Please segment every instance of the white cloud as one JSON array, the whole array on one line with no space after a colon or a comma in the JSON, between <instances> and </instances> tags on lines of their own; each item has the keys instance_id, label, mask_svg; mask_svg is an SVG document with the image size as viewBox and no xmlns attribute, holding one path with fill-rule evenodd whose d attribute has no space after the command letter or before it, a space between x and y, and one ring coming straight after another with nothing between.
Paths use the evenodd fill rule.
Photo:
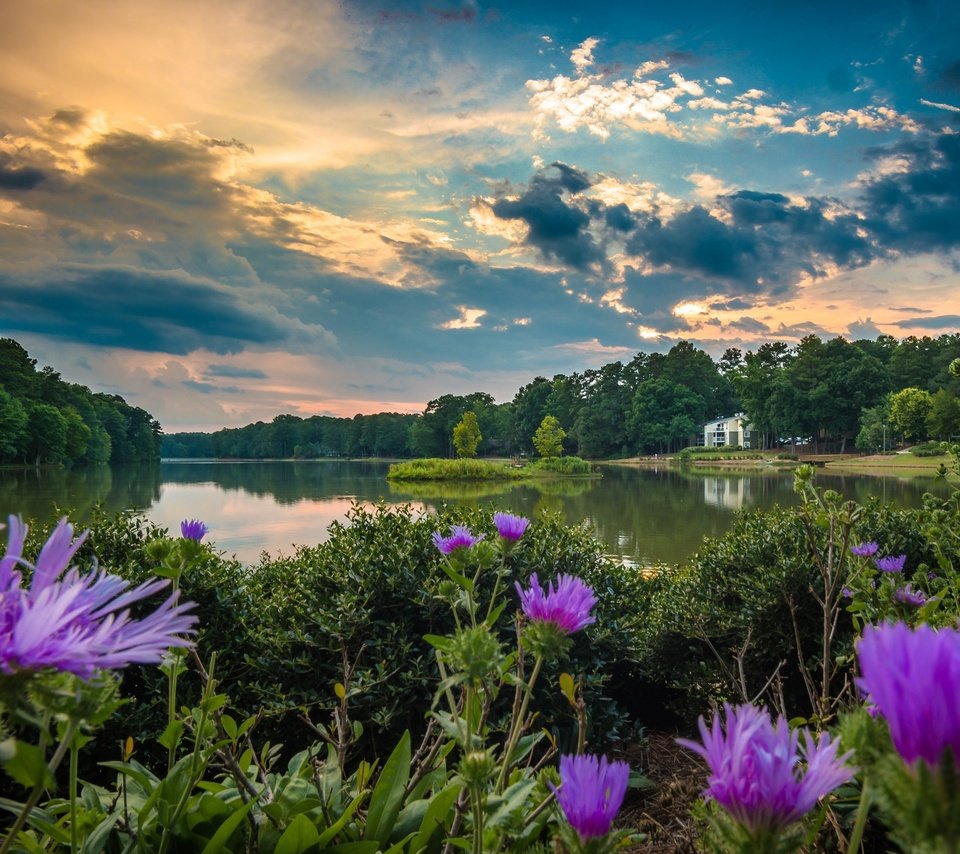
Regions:
<instances>
[{"instance_id":1,"label":"white cloud","mask_svg":"<svg viewBox=\"0 0 960 854\"><path fill-rule=\"evenodd\" d=\"M733 81L729 77L722 76L715 78L715 85L721 86L732 85Z\"/></svg>"},{"instance_id":2,"label":"white cloud","mask_svg":"<svg viewBox=\"0 0 960 854\"><path fill-rule=\"evenodd\" d=\"M694 196L704 202L711 203L715 201L716 197L733 192L734 188L718 177L704 173L694 172L684 177L695 186Z\"/></svg>"},{"instance_id":3,"label":"white cloud","mask_svg":"<svg viewBox=\"0 0 960 854\"><path fill-rule=\"evenodd\" d=\"M592 52L595 47L599 44L599 40L591 37L583 41L578 48L574 49L571 53L570 58L571 63L576 67L579 73L584 73L587 68L593 64L594 60Z\"/></svg>"},{"instance_id":4,"label":"white cloud","mask_svg":"<svg viewBox=\"0 0 960 854\"><path fill-rule=\"evenodd\" d=\"M934 102L924 99L920 99L921 104L943 110L954 112L960 112L960 107L940 102Z\"/></svg>"},{"instance_id":5,"label":"white cloud","mask_svg":"<svg viewBox=\"0 0 960 854\"><path fill-rule=\"evenodd\" d=\"M488 313L485 310L463 306L455 306L460 313L459 317L438 325L439 328L452 330L465 329L474 329L480 327L479 320Z\"/></svg>"}]
</instances>

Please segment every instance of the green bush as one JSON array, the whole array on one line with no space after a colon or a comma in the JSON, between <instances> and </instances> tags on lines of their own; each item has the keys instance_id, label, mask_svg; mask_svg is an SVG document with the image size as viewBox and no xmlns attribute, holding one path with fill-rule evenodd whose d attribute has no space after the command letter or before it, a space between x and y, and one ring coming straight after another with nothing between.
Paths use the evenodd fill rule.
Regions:
<instances>
[{"instance_id":1,"label":"green bush","mask_svg":"<svg viewBox=\"0 0 960 854\"><path fill-rule=\"evenodd\" d=\"M911 454L917 457L929 457L944 456L947 452L944 443L936 442L932 441L912 446L909 450Z\"/></svg>"},{"instance_id":2,"label":"green bush","mask_svg":"<svg viewBox=\"0 0 960 854\"><path fill-rule=\"evenodd\" d=\"M722 537L707 540L686 566L653 574L637 598L638 666L643 674L650 704L668 716L676 714L689 724L711 704L727 700L739 702L737 655L741 650L747 691L750 697L760 693L768 679L777 671L788 714L807 716L811 711L801 676L793 624L794 615L806 666L818 666L817 653L823 618L813 594L821 593L821 581L807 537L800 508L776 508L770 511L739 515L733 529ZM906 578L937 568L937 543L923 533L924 517L919 511L895 510L874 502L862 507L856 526L856 542L874 540L881 544L881 554L907 554ZM853 619L842 614L833 645L840 668L839 682L848 665L853 637ZM826 530L814 525L814 539L821 550L826 542ZM950 554L959 568L956 544ZM951 524L959 522L955 511Z\"/></svg>"},{"instance_id":3,"label":"green bush","mask_svg":"<svg viewBox=\"0 0 960 854\"><path fill-rule=\"evenodd\" d=\"M446 480L499 480L520 478L524 476L523 471L505 463L474 459L457 459L424 458L391 464L388 470L387 479L401 481Z\"/></svg>"},{"instance_id":4,"label":"green bush","mask_svg":"<svg viewBox=\"0 0 960 854\"><path fill-rule=\"evenodd\" d=\"M434 516L417 515L411 508L380 505L370 509L354 506L346 522L332 524L326 542L247 568L210 550L180 582L184 597L197 603L200 626L197 648L202 661L216 651L218 676L240 715L264 713L260 737L294 746L310 734L302 716L325 721L337 701L334 684L345 683L344 662L352 670L348 686L352 718L365 724L364 741L371 756L407 729L420 732L435 689L436 661L424 634L444 634L452 629L448 606L440 599L440 554L431 540L434 532L461 523L488 537L496 536L491 512L451 507ZM557 514L539 516L509 556L512 577L523 584L536 571L544 583L562 573L578 575L598 590L597 623L576 637L570 656L560 667L546 668L542 678L555 687L561 670L582 676L596 741L613 741L626 735L627 706L632 698L630 657L637 625L630 606L643 582L635 571L605 559L602 546L584 527L568 527ZM78 562L87 566L96 554L103 567L136 581L157 570L150 557L150 543L166 533L134 513L97 517ZM144 752L165 723L165 678L154 668L131 668L125 672L123 692L132 701L118 713L116 733L133 736ZM539 709L544 726L570 722L569 709L558 690L542 692L555 700ZM499 623L505 642L513 640L515 609L506 608ZM183 703L196 702L200 684L188 677L180 681ZM32 536L40 542L45 535L41 525Z\"/></svg>"},{"instance_id":5,"label":"green bush","mask_svg":"<svg viewBox=\"0 0 960 854\"><path fill-rule=\"evenodd\" d=\"M577 456L568 456L566 457L549 457L536 460L526 468L531 471L540 471L566 475L587 475L595 473L592 464Z\"/></svg>"}]
</instances>

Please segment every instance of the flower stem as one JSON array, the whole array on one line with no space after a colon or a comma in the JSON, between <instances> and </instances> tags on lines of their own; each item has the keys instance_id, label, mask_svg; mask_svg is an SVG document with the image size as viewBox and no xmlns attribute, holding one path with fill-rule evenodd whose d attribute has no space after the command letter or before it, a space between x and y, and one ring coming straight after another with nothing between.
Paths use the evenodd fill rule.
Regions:
<instances>
[{"instance_id":1,"label":"flower stem","mask_svg":"<svg viewBox=\"0 0 960 854\"><path fill-rule=\"evenodd\" d=\"M869 811L869 799L868 780L864 778L862 786L861 794L857 810L857 816L847 849L847 854L854 854L859 851L866 824Z\"/></svg>"},{"instance_id":2,"label":"flower stem","mask_svg":"<svg viewBox=\"0 0 960 854\"><path fill-rule=\"evenodd\" d=\"M14 841L26 823L29 814L38 803L44 790L44 781L40 780L33 788L21 811L0 847L0 854L6 854L10 849ZM74 735L79 727L79 721L70 720L64 736L47 765L48 772L52 775L60 764Z\"/></svg>"},{"instance_id":3,"label":"flower stem","mask_svg":"<svg viewBox=\"0 0 960 854\"><path fill-rule=\"evenodd\" d=\"M534 685L538 677L543 661L543 656L538 654L528 683L526 687L520 709L517 715L511 723L511 730L504 751L501 768L496 789L497 793L502 792L509 773L512 753L518 740Z\"/></svg>"}]
</instances>

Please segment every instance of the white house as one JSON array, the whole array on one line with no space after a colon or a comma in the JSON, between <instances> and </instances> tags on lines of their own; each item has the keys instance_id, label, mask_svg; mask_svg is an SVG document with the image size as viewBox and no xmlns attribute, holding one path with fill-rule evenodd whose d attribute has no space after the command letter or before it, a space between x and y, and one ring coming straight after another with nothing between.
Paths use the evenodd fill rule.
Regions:
<instances>
[{"instance_id":1,"label":"white house","mask_svg":"<svg viewBox=\"0 0 960 854\"><path fill-rule=\"evenodd\" d=\"M753 438L753 432L745 414L741 412L732 416L720 418L710 421L703 425L702 433L698 438L698 444L706 447L737 446L750 449Z\"/></svg>"}]
</instances>

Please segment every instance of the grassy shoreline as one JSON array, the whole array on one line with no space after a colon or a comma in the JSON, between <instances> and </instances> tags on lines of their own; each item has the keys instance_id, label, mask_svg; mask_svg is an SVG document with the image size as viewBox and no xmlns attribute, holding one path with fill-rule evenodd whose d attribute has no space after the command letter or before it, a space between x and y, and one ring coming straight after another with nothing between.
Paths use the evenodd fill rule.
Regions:
<instances>
[{"instance_id":1,"label":"grassy shoreline","mask_svg":"<svg viewBox=\"0 0 960 854\"><path fill-rule=\"evenodd\" d=\"M390 465L387 475L387 480L404 482L415 481L479 481L518 480L536 477L600 477L594 470L592 464L577 457L542 458L521 466L511 462L476 459L454 459L426 458L400 462Z\"/></svg>"}]
</instances>

